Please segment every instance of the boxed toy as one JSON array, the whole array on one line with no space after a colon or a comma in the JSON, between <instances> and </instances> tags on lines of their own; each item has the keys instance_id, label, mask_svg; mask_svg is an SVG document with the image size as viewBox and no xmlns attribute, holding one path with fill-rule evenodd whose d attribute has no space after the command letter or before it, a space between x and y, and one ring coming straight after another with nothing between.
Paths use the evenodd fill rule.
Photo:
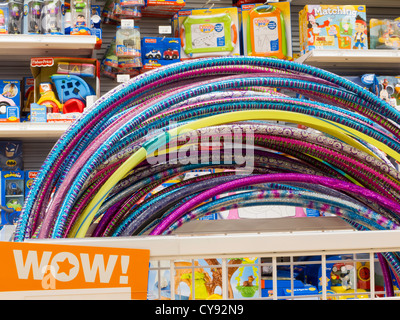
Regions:
<instances>
[{"instance_id":1,"label":"boxed toy","mask_svg":"<svg viewBox=\"0 0 400 320\"><path fill-rule=\"evenodd\" d=\"M366 9L364 5L307 5L299 13L299 33L300 49L301 55L314 49L368 49L367 23L366 20Z\"/></svg>"},{"instance_id":2,"label":"boxed toy","mask_svg":"<svg viewBox=\"0 0 400 320\"><path fill-rule=\"evenodd\" d=\"M233 7L228 8L204 9L183 10L178 12L179 32L181 40L181 60L204 57L221 56L229 55L236 56L240 55L240 45L238 9Z\"/></svg>"},{"instance_id":3,"label":"boxed toy","mask_svg":"<svg viewBox=\"0 0 400 320\"><path fill-rule=\"evenodd\" d=\"M290 2L278 2L265 5L263 4L250 4L242 5L241 9L242 25L243 55L256 56L273 57L283 59L288 59L292 57L292 49L290 9Z\"/></svg>"},{"instance_id":4,"label":"boxed toy","mask_svg":"<svg viewBox=\"0 0 400 320\"><path fill-rule=\"evenodd\" d=\"M29 121L30 115L30 106L32 102L33 104L34 92L34 78L30 77L24 77L22 82L22 86L21 91L23 93L21 101L21 122L24 121Z\"/></svg>"},{"instance_id":5,"label":"boxed toy","mask_svg":"<svg viewBox=\"0 0 400 320\"><path fill-rule=\"evenodd\" d=\"M1 209L1 216L0 225L8 225L15 224L22 210L24 202L24 171L1 171L1 201L0 205Z\"/></svg>"},{"instance_id":6,"label":"boxed toy","mask_svg":"<svg viewBox=\"0 0 400 320\"><path fill-rule=\"evenodd\" d=\"M369 31L370 33L370 49L400 49L400 18L392 20L386 19L370 19Z\"/></svg>"},{"instance_id":7,"label":"boxed toy","mask_svg":"<svg viewBox=\"0 0 400 320\"><path fill-rule=\"evenodd\" d=\"M23 149L21 141L0 141L0 170L4 170L8 171L13 170L23 170Z\"/></svg>"},{"instance_id":8,"label":"boxed toy","mask_svg":"<svg viewBox=\"0 0 400 320\"><path fill-rule=\"evenodd\" d=\"M27 197L30 190L32 186L33 182L37 175L38 175L39 171L35 170L29 170L25 171L25 187L24 185L25 191L25 197Z\"/></svg>"},{"instance_id":9,"label":"boxed toy","mask_svg":"<svg viewBox=\"0 0 400 320\"><path fill-rule=\"evenodd\" d=\"M390 104L394 107L397 108L398 105L400 105L400 99L399 95L400 91L400 76L379 76L377 77L378 83L378 93L379 97Z\"/></svg>"},{"instance_id":10,"label":"boxed toy","mask_svg":"<svg viewBox=\"0 0 400 320\"><path fill-rule=\"evenodd\" d=\"M21 99L21 95L20 82L19 80L0 80L0 122L20 122Z\"/></svg>"},{"instance_id":11,"label":"boxed toy","mask_svg":"<svg viewBox=\"0 0 400 320\"><path fill-rule=\"evenodd\" d=\"M99 64L97 59L51 57L47 58L31 58L31 71L34 78L34 102L39 105L46 106L47 110L47 122L70 122L75 119L100 96L100 78Z\"/></svg>"},{"instance_id":12,"label":"boxed toy","mask_svg":"<svg viewBox=\"0 0 400 320\"><path fill-rule=\"evenodd\" d=\"M142 40L142 52L143 70L149 70L163 66L178 62L180 61L180 43L181 43L179 38L155 37L144 37Z\"/></svg>"},{"instance_id":13,"label":"boxed toy","mask_svg":"<svg viewBox=\"0 0 400 320\"><path fill-rule=\"evenodd\" d=\"M143 17L164 18L170 18L185 6L185 0L171 0L167 1L161 0L146 0L145 7L142 8L141 13Z\"/></svg>"}]
</instances>

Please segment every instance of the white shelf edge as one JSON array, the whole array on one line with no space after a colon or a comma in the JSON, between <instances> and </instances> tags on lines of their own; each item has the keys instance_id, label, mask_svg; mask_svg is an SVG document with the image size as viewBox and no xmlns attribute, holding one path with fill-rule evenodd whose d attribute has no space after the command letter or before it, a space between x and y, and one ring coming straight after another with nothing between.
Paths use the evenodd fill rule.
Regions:
<instances>
[{"instance_id":1,"label":"white shelf edge","mask_svg":"<svg viewBox=\"0 0 400 320\"><path fill-rule=\"evenodd\" d=\"M66 130L70 124L68 123L34 123L25 122L21 123L0 123L0 138L15 138L28 139L43 138L47 139L51 138L54 139L58 139Z\"/></svg>"}]
</instances>

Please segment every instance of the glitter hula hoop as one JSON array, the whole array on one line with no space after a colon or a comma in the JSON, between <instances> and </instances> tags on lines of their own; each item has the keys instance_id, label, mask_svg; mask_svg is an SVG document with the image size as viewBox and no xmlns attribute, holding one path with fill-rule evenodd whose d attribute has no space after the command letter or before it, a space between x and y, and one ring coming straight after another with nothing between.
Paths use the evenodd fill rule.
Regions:
<instances>
[{"instance_id":1,"label":"glitter hula hoop","mask_svg":"<svg viewBox=\"0 0 400 320\"><path fill-rule=\"evenodd\" d=\"M202 204L206 196L231 190L248 191L255 196L263 192L278 193L287 205L298 205L305 201L315 200L321 206L328 206L346 221L359 230L386 229L397 228L399 220L400 174L391 164L389 157L400 162L400 113L377 96L346 79L321 69L283 60L252 57L221 57L186 61L146 73L120 85L103 96L76 121L71 125L54 146L42 166L27 197L17 225L14 240L19 241L30 238L84 237L95 220L100 221L93 235L104 236L139 233L151 229L151 235L158 235L173 229L194 216L220 210L224 206L249 206L275 202L264 199L246 199L242 192L213 204ZM147 163L150 154L170 146L172 140L186 130L203 133L213 130L211 136L221 136L218 130L251 127L254 134L252 143L264 151L256 150L253 157L255 167L252 175L245 177L231 174L236 166L220 160L210 164L182 165L171 160L153 166ZM225 172L183 182L162 191L155 191L164 182L173 177L182 177L192 170L209 168ZM281 121L304 125L317 131L312 133L286 126L282 129L265 123L269 120ZM400 273L397 253L384 253L384 257L399 277ZM328 196L327 183L334 183L341 200L334 201ZM318 190L311 198L303 200L309 190ZM155 210L157 202L165 205L164 210ZM299 94L300 98L293 98L283 91ZM240 142L246 142L247 136L243 132ZM143 200L148 192L154 192L153 196ZM290 191L296 193L297 198L289 198ZM184 150L185 142L176 148Z\"/></svg>"}]
</instances>

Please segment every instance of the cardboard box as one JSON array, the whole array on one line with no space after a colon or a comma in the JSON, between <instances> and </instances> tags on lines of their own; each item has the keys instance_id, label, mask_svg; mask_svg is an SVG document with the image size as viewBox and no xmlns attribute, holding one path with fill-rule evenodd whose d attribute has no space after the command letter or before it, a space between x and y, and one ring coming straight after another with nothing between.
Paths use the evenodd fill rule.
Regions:
<instances>
[{"instance_id":1,"label":"cardboard box","mask_svg":"<svg viewBox=\"0 0 400 320\"><path fill-rule=\"evenodd\" d=\"M307 5L299 13L299 33L300 49L301 55L314 49L368 49L368 43L366 9L365 5Z\"/></svg>"},{"instance_id":2,"label":"cardboard box","mask_svg":"<svg viewBox=\"0 0 400 320\"><path fill-rule=\"evenodd\" d=\"M15 171L1 171L1 212L0 225L10 225L16 223L21 212L23 207L24 201L24 171Z\"/></svg>"},{"instance_id":3,"label":"cardboard box","mask_svg":"<svg viewBox=\"0 0 400 320\"><path fill-rule=\"evenodd\" d=\"M141 42L143 67L144 70L149 70L174 63L179 62L180 60L180 38L154 37L144 37Z\"/></svg>"},{"instance_id":4,"label":"cardboard box","mask_svg":"<svg viewBox=\"0 0 400 320\"><path fill-rule=\"evenodd\" d=\"M100 66L97 59L83 58L53 57L31 58L31 70L34 80L34 102L40 105L46 104L47 108L47 122L70 122L77 118L81 112L82 108L88 107L96 100L100 97ZM93 70L93 76L86 72L80 75L79 70ZM66 65L73 66L69 73L65 74ZM40 88L46 88L46 95L40 93ZM77 69L77 65L85 66ZM59 63L61 66L60 71L59 69ZM73 116L71 113L77 113ZM58 71L62 72L61 75ZM64 82L61 86L62 81Z\"/></svg>"},{"instance_id":5,"label":"cardboard box","mask_svg":"<svg viewBox=\"0 0 400 320\"><path fill-rule=\"evenodd\" d=\"M20 122L21 104L21 85L19 80L0 80L0 122Z\"/></svg>"},{"instance_id":6,"label":"cardboard box","mask_svg":"<svg viewBox=\"0 0 400 320\"><path fill-rule=\"evenodd\" d=\"M23 146L21 141L15 141L12 140L8 141L0 141L0 170L7 170L5 171L14 170L23 170Z\"/></svg>"},{"instance_id":7,"label":"cardboard box","mask_svg":"<svg viewBox=\"0 0 400 320\"><path fill-rule=\"evenodd\" d=\"M141 9L142 17L163 18L171 18L180 10L185 7L185 0L170 0L166 1L162 0L146 0L146 6Z\"/></svg>"}]
</instances>

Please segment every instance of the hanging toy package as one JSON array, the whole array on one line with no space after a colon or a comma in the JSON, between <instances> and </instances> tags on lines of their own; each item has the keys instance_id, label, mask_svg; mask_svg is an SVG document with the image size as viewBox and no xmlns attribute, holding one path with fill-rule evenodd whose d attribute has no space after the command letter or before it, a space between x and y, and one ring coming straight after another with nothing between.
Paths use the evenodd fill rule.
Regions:
<instances>
[{"instance_id":1,"label":"hanging toy package","mask_svg":"<svg viewBox=\"0 0 400 320\"><path fill-rule=\"evenodd\" d=\"M61 0L44 0L43 6L41 14L42 18L41 17L42 33L45 34L63 34L62 23Z\"/></svg>"},{"instance_id":2,"label":"hanging toy package","mask_svg":"<svg viewBox=\"0 0 400 320\"><path fill-rule=\"evenodd\" d=\"M266 4L256 4L242 5L242 21L243 43L243 51L245 55L252 56L270 57L282 59L289 59L292 57L290 15L290 4L286 2Z\"/></svg>"},{"instance_id":3,"label":"hanging toy package","mask_svg":"<svg viewBox=\"0 0 400 320\"><path fill-rule=\"evenodd\" d=\"M8 33L11 34L21 34L22 32L22 23L23 9L23 5L22 0L10 0L8 4L9 10L8 29Z\"/></svg>"},{"instance_id":4,"label":"hanging toy package","mask_svg":"<svg viewBox=\"0 0 400 320\"><path fill-rule=\"evenodd\" d=\"M91 7L90 0L71 0L71 28L70 35L91 35L90 25L91 17L91 13L90 9Z\"/></svg>"},{"instance_id":5,"label":"hanging toy package","mask_svg":"<svg viewBox=\"0 0 400 320\"><path fill-rule=\"evenodd\" d=\"M212 56L231 55L239 55L240 51L239 45L238 22L238 13L237 8L219 8L217 9L197 9L180 11L178 20L180 26L181 52L181 56L182 60L187 59Z\"/></svg>"},{"instance_id":6,"label":"hanging toy package","mask_svg":"<svg viewBox=\"0 0 400 320\"><path fill-rule=\"evenodd\" d=\"M23 29L23 33L26 34L40 34L41 32L41 12L43 5L43 1L34 0L25 0L24 3L24 12Z\"/></svg>"}]
</instances>

